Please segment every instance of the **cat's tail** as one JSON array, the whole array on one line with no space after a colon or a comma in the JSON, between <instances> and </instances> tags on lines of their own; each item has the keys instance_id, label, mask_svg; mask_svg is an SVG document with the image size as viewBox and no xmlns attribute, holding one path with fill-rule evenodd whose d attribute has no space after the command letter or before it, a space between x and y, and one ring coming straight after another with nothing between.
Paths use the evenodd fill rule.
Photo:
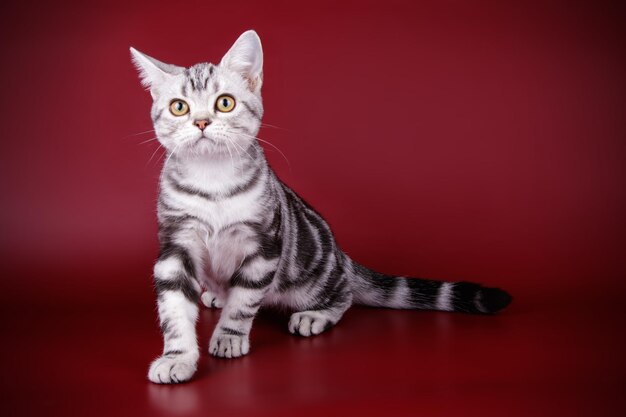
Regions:
<instances>
[{"instance_id":1,"label":"cat's tail","mask_svg":"<svg viewBox=\"0 0 626 417\"><path fill-rule=\"evenodd\" d=\"M446 282L416 278L398 277L386 275L373 271L351 260L347 256L346 269L352 281L353 299L356 304L379 307L385 307L399 309L422 309L490 314L498 312L510 304L512 297L505 291L498 288L492 288L484 287L479 284L467 282Z\"/></svg>"}]
</instances>

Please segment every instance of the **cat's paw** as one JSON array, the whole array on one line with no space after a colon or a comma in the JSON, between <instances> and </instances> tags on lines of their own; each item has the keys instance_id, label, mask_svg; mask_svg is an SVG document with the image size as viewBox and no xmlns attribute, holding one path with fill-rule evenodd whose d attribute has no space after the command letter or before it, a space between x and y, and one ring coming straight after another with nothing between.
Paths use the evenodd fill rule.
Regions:
<instances>
[{"instance_id":1,"label":"cat's paw","mask_svg":"<svg viewBox=\"0 0 626 417\"><path fill-rule=\"evenodd\" d=\"M248 335L233 335L215 332L212 337L209 346L209 353L216 357L227 358L236 358L248 354L250 347Z\"/></svg>"},{"instance_id":2,"label":"cat's paw","mask_svg":"<svg viewBox=\"0 0 626 417\"><path fill-rule=\"evenodd\" d=\"M197 361L181 355L175 356L164 355L154 360L150 366L148 374L148 378L151 382L161 384L180 383L188 380L192 377L196 370L196 365Z\"/></svg>"},{"instance_id":3,"label":"cat's paw","mask_svg":"<svg viewBox=\"0 0 626 417\"><path fill-rule=\"evenodd\" d=\"M209 308L221 308L224 306L225 302L220 298L216 295L210 291L206 291L201 294L201 300L204 305Z\"/></svg>"},{"instance_id":4,"label":"cat's paw","mask_svg":"<svg viewBox=\"0 0 626 417\"><path fill-rule=\"evenodd\" d=\"M333 323L325 314L317 311L306 311L302 312L298 312L291 315L288 327L289 331L293 334L307 337L317 335L332 327Z\"/></svg>"}]
</instances>

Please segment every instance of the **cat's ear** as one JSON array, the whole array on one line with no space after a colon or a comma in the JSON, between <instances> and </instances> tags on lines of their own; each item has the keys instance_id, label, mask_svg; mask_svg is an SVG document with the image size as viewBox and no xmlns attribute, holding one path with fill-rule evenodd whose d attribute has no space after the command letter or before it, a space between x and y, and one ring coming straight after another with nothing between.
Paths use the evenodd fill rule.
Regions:
<instances>
[{"instance_id":1,"label":"cat's ear","mask_svg":"<svg viewBox=\"0 0 626 417\"><path fill-rule=\"evenodd\" d=\"M251 91L258 93L262 84L263 58L263 53L260 38L254 30L248 30L241 35L221 60L220 66L227 68L240 74L247 80Z\"/></svg>"},{"instance_id":2,"label":"cat's ear","mask_svg":"<svg viewBox=\"0 0 626 417\"><path fill-rule=\"evenodd\" d=\"M132 47L130 49L132 61L138 70L140 75L142 85L147 88L149 88L153 96L155 95L155 88L166 81L172 76L180 74L184 71L184 68L169 64L164 63L138 51Z\"/></svg>"}]
</instances>

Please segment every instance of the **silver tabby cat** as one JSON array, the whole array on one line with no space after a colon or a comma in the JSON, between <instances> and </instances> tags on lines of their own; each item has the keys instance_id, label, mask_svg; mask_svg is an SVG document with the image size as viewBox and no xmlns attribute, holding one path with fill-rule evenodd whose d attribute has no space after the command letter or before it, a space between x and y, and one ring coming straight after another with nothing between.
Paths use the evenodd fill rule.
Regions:
<instances>
[{"instance_id":1,"label":"silver tabby cat","mask_svg":"<svg viewBox=\"0 0 626 417\"><path fill-rule=\"evenodd\" d=\"M218 65L203 63L186 68L163 63L131 48L132 58L153 98L151 114L157 138L168 153L161 173L158 206L160 253L154 268L154 279L158 300L158 311L164 342L163 354L150 365L148 377L154 383L178 383L190 379L195 372L199 355L195 331L199 299L208 307L222 308L221 317L209 343L209 352L217 357L234 358L247 354L250 349L249 336L254 318L261 306L279 306L292 312L288 326L290 333L307 337L319 334L336 324L352 303L393 308L412 308L483 313L493 313L507 306L512 298L504 291L464 282L451 283L413 278L392 277L374 272L354 262L339 249L327 224L319 214L293 191L280 181L268 165L256 137L261 125L263 107L261 98L263 55L260 40L255 31L247 31L240 36Z\"/></svg>"}]
</instances>

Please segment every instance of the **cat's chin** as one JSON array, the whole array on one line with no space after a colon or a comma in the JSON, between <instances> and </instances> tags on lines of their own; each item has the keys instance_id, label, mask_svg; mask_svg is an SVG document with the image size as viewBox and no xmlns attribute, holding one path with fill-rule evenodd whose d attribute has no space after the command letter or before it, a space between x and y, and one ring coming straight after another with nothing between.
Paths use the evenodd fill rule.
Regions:
<instances>
[{"instance_id":1,"label":"cat's chin","mask_svg":"<svg viewBox=\"0 0 626 417\"><path fill-rule=\"evenodd\" d=\"M228 147L221 143L217 142L205 137L196 141L194 145L184 149L180 149L176 152L179 158L186 159L208 158L209 159L225 157L229 155Z\"/></svg>"}]
</instances>

